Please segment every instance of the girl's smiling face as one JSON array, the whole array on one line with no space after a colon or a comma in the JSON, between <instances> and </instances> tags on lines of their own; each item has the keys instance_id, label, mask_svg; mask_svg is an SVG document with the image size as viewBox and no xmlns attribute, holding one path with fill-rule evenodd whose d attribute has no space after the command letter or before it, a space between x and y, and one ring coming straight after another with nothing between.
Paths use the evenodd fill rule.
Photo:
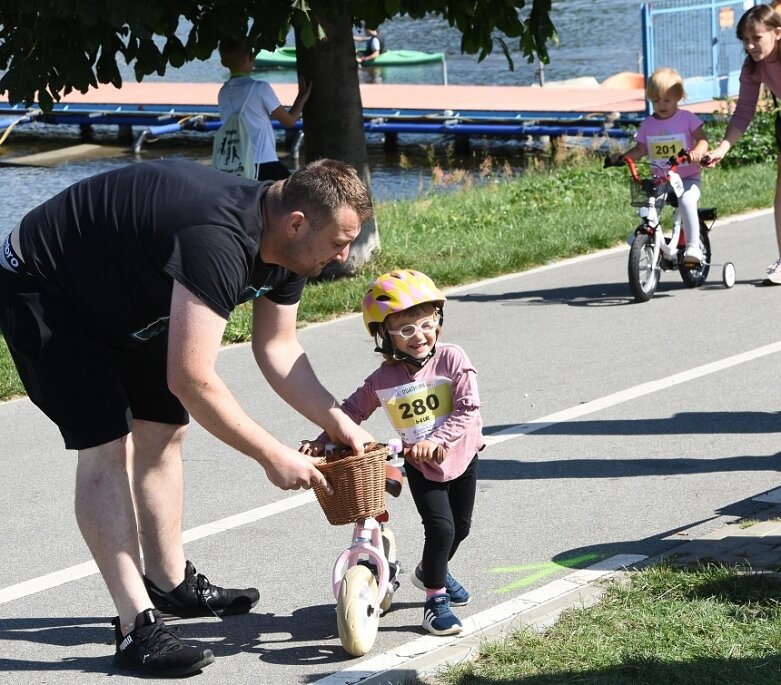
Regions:
<instances>
[{"instance_id":1,"label":"girl's smiling face","mask_svg":"<svg viewBox=\"0 0 781 685\"><path fill-rule=\"evenodd\" d=\"M385 322L386 331L390 334L393 345L399 353L408 355L416 359L424 359L432 352L437 340L439 328L439 319L433 304L428 312L422 312L416 307L414 311L405 311L392 314L388 316Z\"/></svg>"}]
</instances>

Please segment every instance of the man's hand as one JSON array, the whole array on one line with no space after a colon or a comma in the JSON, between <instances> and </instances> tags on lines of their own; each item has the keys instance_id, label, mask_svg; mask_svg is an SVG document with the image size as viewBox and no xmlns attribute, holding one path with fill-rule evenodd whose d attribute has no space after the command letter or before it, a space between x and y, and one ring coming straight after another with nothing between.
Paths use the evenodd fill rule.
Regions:
<instances>
[{"instance_id":1,"label":"man's hand","mask_svg":"<svg viewBox=\"0 0 781 685\"><path fill-rule=\"evenodd\" d=\"M335 415L335 424L328 429L328 434L333 442L350 447L356 455L362 455L364 452L364 446L370 443L376 442L375 438L367 431L355 423L342 411L338 410Z\"/></svg>"},{"instance_id":2,"label":"man's hand","mask_svg":"<svg viewBox=\"0 0 781 685\"><path fill-rule=\"evenodd\" d=\"M330 494L333 492L325 477L315 466L320 459L306 456L290 448L281 445L280 451L268 457L263 464L264 469L269 480L277 487L284 490L310 489L316 482Z\"/></svg>"}]
</instances>

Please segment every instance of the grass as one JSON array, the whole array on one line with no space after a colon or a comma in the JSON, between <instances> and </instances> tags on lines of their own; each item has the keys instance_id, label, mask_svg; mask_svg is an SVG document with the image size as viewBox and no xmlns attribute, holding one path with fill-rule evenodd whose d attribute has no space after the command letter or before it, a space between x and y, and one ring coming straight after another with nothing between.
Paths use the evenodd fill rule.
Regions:
<instances>
[{"instance_id":1,"label":"grass","mask_svg":"<svg viewBox=\"0 0 781 685\"><path fill-rule=\"evenodd\" d=\"M417 200L381 203L376 210L383 248L359 274L351 278L308 284L299 309L301 323L324 320L357 310L366 285L377 274L396 267L417 268L429 274L442 288L518 271L559 259L610 247L624 240L637 221L628 202L628 179L625 169L601 170L601 161L580 152L553 169L533 169L522 175L515 175L503 168L493 169L486 163L477 178L467 174L458 174L458 189L445 193L430 193ZM723 216L771 205L775 179L775 164L767 162L732 168L718 168L706 171L701 206L716 205ZM0 401L24 393L4 344L0 344ZM225 333L225 343L240 342L249 339L251 315L248 305L234 311ZM431 184L452 183L452 178L434 170Z\"/></svg>"},{"instance_id":2,"label":"grass","mask_svg":"<svg viewBox=\"0 0 781 685\"><path fill-rule=\"evenodd\" d=\"M778 685L781 679L781 582L776 575L765 575L723 566L702 566L686 569L661 564L632 575L628 584L611 584L602 600L594 607L569 610L544 635L523 629L504 641L486 645L476 661L447 670L433 681L443 685L632 685Z\"/></svg>"}]
</instances>

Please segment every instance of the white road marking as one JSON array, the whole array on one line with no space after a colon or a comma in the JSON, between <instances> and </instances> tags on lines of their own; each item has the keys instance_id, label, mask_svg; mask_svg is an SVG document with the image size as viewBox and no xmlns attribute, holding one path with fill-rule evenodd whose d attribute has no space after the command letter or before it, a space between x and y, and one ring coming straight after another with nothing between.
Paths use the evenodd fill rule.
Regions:
<instances>
[{"instance_id":1,"label":"white road marking","mask_svg":"<svg viewBox=\"0 0 781 685\"><path fill-rule=\"evenodd\" d=\"M781 340L761 347L660 379L641 384L549 415L532 422L518 424L486 437L486 445L493 445L540 430L549 426L571 420L662 390L781 351ZM314 501L314 493L307 492L271 504L260 507L185 531L183 537L185 543L213 535L284 512ZM98 573L94 562L87 562L0 589L0 605L39 592Z\"/></svg>"},{"instance_id":2,"label":"white road marking","mask_svg":"<svg viewBox=\"0 0 781 685\"><path fill-rule=\"evenodd\" d=\"M183 533L183 541L186 543L214 535L293 509L305 504L315 501L314 493L309 491L274 503L256 508L193 528ZM42 591L95 574L98 570L95 562L87 562L0 589L0 605Z\"/></svg>"},{"instance_id":3,"label":"white road marking","mask_svg":"<svg viewBox=\"0 0 781 685\"><path fill-rule=\"evenodd\" d=\"M758 348L713 362L664 378L648 382L554 413L531 422L514 425L493 434L485 436L485 443L490 446L543 429L550 426L568 421L662 390L766 356L781 351L781 340Z\"/></svg>"}]
</instances>

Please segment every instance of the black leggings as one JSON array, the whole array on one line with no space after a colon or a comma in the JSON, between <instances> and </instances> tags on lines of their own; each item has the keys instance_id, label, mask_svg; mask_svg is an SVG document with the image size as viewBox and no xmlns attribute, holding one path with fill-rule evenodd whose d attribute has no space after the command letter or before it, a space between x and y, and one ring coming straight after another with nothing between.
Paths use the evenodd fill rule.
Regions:
<instances>
[{"instance_id":1,"label":"black leggings","mask_svg":"<svg viewBox=\"0 0 781 685\"><path fill-rule=\"evenodd\" d=\"M407 460L406 465L406 475L410 490L424 527L425 538L422 559L423 582L426 588L437 589L445 587L445 581L448 570L448 562L454 555L462 541L469 535L476 493L477 467L478 460L476 455L463 474L453 480L446 482L429 481Z\"/></svg>"}]
</instances>

